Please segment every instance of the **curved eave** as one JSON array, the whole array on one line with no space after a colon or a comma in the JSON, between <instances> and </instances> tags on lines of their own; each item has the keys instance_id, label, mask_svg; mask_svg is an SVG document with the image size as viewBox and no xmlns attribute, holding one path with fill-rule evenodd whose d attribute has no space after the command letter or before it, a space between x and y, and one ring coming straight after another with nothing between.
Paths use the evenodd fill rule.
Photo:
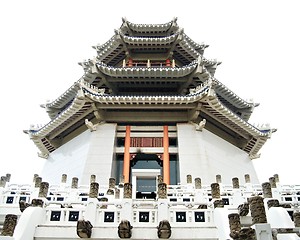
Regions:
<instances>
[{"instance_id":1,"label":"curved eave","mask_svg":"<svg viewBox=\"0 0 300 240\"><path fill-rule=\"evenodd\" d=\"M100 94L96 91L88 87L84 86L83 91L86 97L96 102L109 105L116 105L139 104L146 105L144 104L151 105L166 105L170 104L175 105L179 104L180 105L186 105L197 102L203 99L208 94L210 87L208 86L204 86L195 93L184 96L127 96L115 96L104 94Z\"/></svg>"},{"instance_id":2,"label":"curved eave","mask_svg":"<svg viewBox=\"0 0 300 240\"><path fill-rule=\"evenodd\" d=\"M206 47L207 49L208 45L204 44L205 43L199 44L195 42L188 36L184 33L183 32L183 36L189 44L191 46L202 55L203 55L203 53Z\"/></svg>"},{"instance_id":3,"label":"curved eave","mask_svg":"<svg viewBox=\"0 0 300 240\"><path fill-rule=\"evenodd\" d=\"M231 104L235 107L241 109L248 109L253 107L255 105L252 103L250 103L241 98L223 84L217 80L215 80L216 85L215 86L215 90L217 94L221 96L225 99Z\"/></svg>"},{"instance_id":4,"label":"curved eave","mask_svg":"<svg viewBox=\"0 0 300 240\"><path fill-rule=\"evenodd\" d=\"M73 101L71 105L61 113L54 119L47 124L41 128L36 130L29 130L31 137L44 137L50 134L53 130L57 129L61 126L66 123L66 121L70 119L76 113L85 105L85 100L82 98L77 96Z\"/></svg>"},{"instance_id":5,"label":"curved eave","mask_svg":"<svg viewBox=\"0 0 300 240\"><path fill-rule=\"evenodd\" d=\"M108 63L109 62L114 58L124 51L123 48L123 46L121 42L118 38L117 35L114 35L108 42L103 45L99 46L96 46L95 49L96 49L98 54L97 57L98 60Z\"/></svg>"},{"instance_id":6,"label":"curved eave","mask_svg":"<svg viewBox=\"0 0 300 240\"><path fill-rule=\"evenodd\" d=\"M48 114L51 119L55 118L57 114L57 110L63 109L76 95L78 91L78 85L79 84L75 83L56 99L50 103L47 103L45 106L47 110Z\"/></svg>"},{"instance_id":7,"label":"curved eave","mask_svg":"<svg viewBox=\"0 0 300 240\"><path fill-rule=\"evenodd\" d=\"M172 21L169 22L164 24L137 24L127 21L126 20L126 24L131 31L143 33L148 33L146 32L155 33L160 33L169 31L169 30L174 24L175 22L176 26L177 26L176 22Z\"/></svg>"},{"instance_id":8,"label":"curved eave","mask_svg":"<svg viewBox=\"0 0 300 240\"><path fill-rule=\"evenodd\" d=\"M178 36L178 33L165 37L135 37L123 35L122 37L123 41L127 44L134 45L144 45L148 46L155 45L155 46L168 45L174 42Z\"/></svg>"},{"instance_id":9,"label":"curved eave","mask_svg":"<svg viewBox=\"0 0 300 240\"><path fill-rule=\"evenodd\" d=\"M216 96L214 96L209 98L207 102L208 105L204 107L209 111L209 112L218 117L218 119L225 123L226 123L231 126L239 132L243 132L244 131L250 135L252 136L259 137L268 137L272 131L271 129L268 131L262 131L256 128L244 120L239 116L234 113L220 102Z\"/></svg>"},{"instance_id":10,"label":"curved eave","mask_svg":"<svg viewBox=\"0 0 300 240\"><path fill-rule=\"evenodd\" d=\"M194 58L197 59L201 56L201 54L195 50L195 49L189 42L186 38L183 38L183 40L179 42L179 44L182 48L183 49Z\"/></svg>"},{"instance_id":11,"label":"curved eave","mask_svg":"<svg viewBox=\"0 0 300 240\"><path fill-rule=\"evenodd\" d=\"M197 62L195 61L188 65L178 68L164 67L160 68L146 67L121 67L121 68L109 66L103 63L97 63L97 66L99 70L100 71L104 74L113 77L134 77L161 78L176 78L186 76L190 74L197 66Z\"/></svg>"}]
</instances>

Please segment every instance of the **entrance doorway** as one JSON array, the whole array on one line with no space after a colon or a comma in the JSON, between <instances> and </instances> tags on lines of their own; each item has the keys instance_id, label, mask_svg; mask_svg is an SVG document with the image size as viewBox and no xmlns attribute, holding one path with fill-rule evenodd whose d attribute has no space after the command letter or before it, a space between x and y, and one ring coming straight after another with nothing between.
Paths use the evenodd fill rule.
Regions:
<instances>
[{"instance_id":1,"label":"entrance doorway","mask_svg":"<svg viewBox=\"0 0 300 240\"><path fill-rule=\"evenodd\" d=\"M138 199L154 199L156 198L157 186L157 176L161 174L161 170L159 169L132 169L132 184L133 198Z\"/></svg>"}]
</instances>

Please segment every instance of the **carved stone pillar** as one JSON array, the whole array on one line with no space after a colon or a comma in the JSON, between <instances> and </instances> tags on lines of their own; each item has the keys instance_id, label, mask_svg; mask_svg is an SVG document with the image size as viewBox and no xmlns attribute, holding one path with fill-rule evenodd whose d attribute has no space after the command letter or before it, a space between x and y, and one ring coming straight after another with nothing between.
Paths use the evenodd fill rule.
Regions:
<instances>
[{"instance_id":1,"label":"carved stone pillar","mask_svg":"<svg viewBox=\"0 0 300 240\"><path fill-rule=\"evenodd\" d=\"M213 202L214 208L223 208L224 207L224 203L223 199L218 199Z\"/></svg>"},{"instance_id":2,"label":"carved stone pillar","mask_svg":"<svg viewBox=\"0 0 300 240\"><path fill-rule=\"evenodd\" d=\"M0 187L5 187L6 183L6 181L4 177L1 177L0 180Z\"/></svg>"},{"instance_id":3,"label":"carved stone pillar","mask_svg":"<svg viewBox=\"0 0 300 240\"><path fill-rule=\"evenodd\" d=\"M43 201L42 199L32 199L31 206L34 207L43 207L44 202Z\"/></svg>"},{"instance_id":4,"label":"carved stone pillar","mask_svg":"<svg viewBox=\"0 0 300 240\"><path fill-rule=\"evenodd\" d=\"M157 226L158 231L157 232L158 238L167 239L171 237L171 226L168 220L162 220L161 222L160 220L158 227Z\"/></svg>"},{"instance_id":5,"label":"carved stone pillar","mask_svg":"<svg viewBox=\"0 0 300 240\"><path fill-rule=\"evenodd\" d=\"M236 176L235 178L232 178L232 184L234 189L238 189L239 187L239 180Z\"/></svg>"},{"instance_id":6,"label":"carved stone pillar","mask_svg":"<svg viewBox=\"0 0 300 240\"><path fill-rule=\"evenodd\" d=\"M88 221L82 220L78 220L77 225L77 235L81 238L90 238L92 233L92 228L93 228L92 224Z\"/></svg>"},{"instance_id":7,"label":"carved stone pillar","mask_svg":"<svg viewBox=\"0 0 300 240\"><path fill-rule=\"evenodd\" d=\"M276 199L272 199L268 200L267 204L268 208L275 207L279 207L279 201Z\"/></svg>"},{"instance_id":8,"label":"carved stone pillar","mask_svg":"<svg viewBox=\"0 0 300 240\"><path fill-rule=\"evenodd\" d=\"M240 238L238 239L243 240L256 240L256 236L255 229L253 229L250 227L245 227L247 228L242 228L240 231L240 236L239 236Z\"/></svg>"},{"instance_id":9,"label":"carved stone pillar","mask_svg":"<svg viewBox=\"0 0 300 240\"><path fill-rule=\"evenodd\" d=\"M117 187L115 190L115 199L119 199L120 197L120 191Z\"/></svg>"},{"instance_id":10,"label":"carved stone pillar","mask_svg":"<svg viewBox=\"0 0 300 240\"><path fill-rule=\"evenodd\" d=\"M90 178L90 183L92 183L96 181L96 175L91 175Z\"/></svg>"},{"instance_id":11,"label":"carved stone pillar","mask_svg":"<svg viewBox=\"0 0 300 240\"><path fill-rule=\"evenodd\" d=\"M249 212L249 204L247 203L245 203L238 206L238 212L240 216L247 216Z\"/></svg>"},{"instance_id":12,"label":"carved stone pillar","mask_svg":"<svg viewBox=\"0 0 300 240\"><path fill-rule=\"evenodd\" d=\"M271 188L276 188L277 186L276 185L276 181L275 177L270 177L269 180L269 182L271 186Z\"/></svg>"},{"instance_id":13,"label":"carved stone pillar","mask_svg":"<svg viewBox=\"0 0 300 240\"><path fill-rule=\"evenodd\" d=\"M98 197L99 185L97 182L92 182L91 181L90 186L89 198L96 198Z\"/></svg>"},{"instance_id":14,"label":"carved stone pillar","mask_svg":"<svg viewBox=\"0 0 300 240\"><path fill-rule=\"evenodd\" d=\"M279 181L279 175L278 174L274 174L275 182L278 183Z\"/></svg>"},{"instance_id":15,"label":"carved stone pillar","mask_svg":"<svg viewBox=\"0 0 300 240\"><path fill-rule=\"evenodd\" d=\"M216 182L218 183L222 183L222 180L221 175L216 175Z\"/></svg>"},{"instance_id":16,"label":"carved stone pillar","mask_svg":"<svg viewBox=\"0 0 300 240\"><path fill-rule=\"evenodd\" d=\"M39 175L38 174L34 174L33 179L33 183L37 182L36 181L36 179Z\"/></svg>"},{"instance_id":17,"label":"carved stone pillar","mask_svg":"<svg viewBox=\"0 0 300 240\"><path fill-rule=\"evenodd\" d=\"M73 177L72 180L71 188L73 189L77 189L78 187L78 178L77 177Z\"/></svg>"},{"instance_id":18,"label":"carved stone pillar","mask_svg":"<svg viewBox=\"0 0 300 240\"><path fill-rule=\"evenodd\" d=\"M246 174L244 175L245 179L245 183L250 183L251 182L250 175L248 174Z\"/></svg>"},{"instance_id":19,"label":"carved stone pillar","mask_svg":"<svg viewBox=\"0 0 300 240\"><path fill-rule=\"evenodd\" d=\"M115 188L116 182L115 178L109 178L109 188L113 188L111 189Z\"/></svg>"},{"instance_id":20,"label":"carved stone pillar","mask_svg":"<svg viewBox=\"0 0 300 240\"><path fill-rule=\"evenodd\" d=\"M262 183L263 197L266 198L272 198L271 184L268 182L264 182L266 183Z\"/></svg>"},{"instance_id":21,"label":"carved stone pillar","mask_svg":"<svg viewBox=\"0 0 300 240\"><path fill-rule=\"evenodd\" d=\"M37 176L35 180L35 188L39 188L41 184L42 180L42 178L38 176Z\"/></svg>"},{"instance_id":22,"label":"carved stone pillar","mask_svg":"<svg viewBox=\"0 0 300 240\"><path fill-rule=\"evenodd\" d=\"M102 197L101 199L100 197L100 202L108 202L108 198L104 197ZM103 209L107 209L107 205L103 205L99 208Z\"/></svg>"},{"instance_id":23,"label":"carved stone pillar","mask_svg":"<svg viewBox=\"0 0 300 240\"><path fill-rule=\"evenodd\" d=\"M295 227L300 227L300 212L294 212L293 215Z\"/></svg>"},{"instance_id":24,"label":"carved stone pillar","mask_svg":"<svg viewBox=\"0 0 300 240\"><path fill-rule=\"evenodd\" d=\"M220 198L220 188L219 183L212 183L211 186L211 194L212 198Z\"/></svg>"},{"instance_id":25,"label":"carved stone pillar","mask_svg":"<svg viewBox=\"0 0 300 240\"><path fill-rule=\"evenodd\" d=\"M157 182L158 184L163 183L163 176L162 175L158 175L157 178Z\"/></svg>"},{"instance_id":26,"label":"carved stone pillar","mask_svg":"<svg viewBox=\"0 0 300 240\"><path fill-rule=\"evenodd\" d=\"M39 189L39 193L38 197L45 198L47 197L49 187L49 183L47 182L41 182L40 185Z\"/></svg>"},{"instance_id":27,"label":"carved stone pillar","mask_svg":"<svg viewBox=\"0 0 300 240\"><path fill-rule=\"evenodd\" d=\"M233 213L228 215L230 231L230 237L234 239L239 239L239 233L241 229L240 217L239 214L235 213Z\"/></svg>"},{"instance_id":28,"label":"carved stone pillar","mask_svg":"<svg viewBox=\"0 0 300 240\"><path fill-rule=\"evenodd\" d=\"M158 185L158 198L161 199L167 199L167 184L165 183L161 183L159 184Z\"/></svg>"},{"instance_id":29,"label":"carved stone pillar","mask_svg":"<svg viewBox=\"0 0 300 240\"><path fill-rule=\"evenodd\" d=\"M61 181L61 183L66 183L67 181L67 174L62 174Z\"/></svg>"},{"instance_id":30,"label":"carved stone pillar","mask_svg":"<svg viewBox=\"0 0 300 240\"><path fill-rule=\"evenodd\" d=\"M192 177L189 173L189 175L187 175L187 184L191 184L192 182Z\"/></svg>"},{"instance_id":31,"label":"carved stone pillar","mask_svg":"<svg viewBox=\"0 0 300 240\"><path fill-rule=\"evenodd\" d=\"M132 184L130 183L125 183L124 186L124 191L123 198L131 199L132 197Z\"/></svg>"},{"instance_id":32,"label":"carved stone pillar","mask_svg":"<svg viewBox=\"0 0 300 240\"><path fill-rule=\"evenodd\" d=\"M118 228L118 236L121 238L131 238L132 234L132 228L133 228L128 220L122 220L119 225ZM125 185L124 186L125 188Z\"/></svg>"},{"instance_id":33,"label":"carved stone pillar","mask_svg":"<svg viewBox=\"0 0 300 240\"><path fill-rule=\"evenodd\" d=\"M6 175L6 182L10 182L11 176L10 172L9 174L8 172Z\"/></svg>"},{"instance_id":34,"label":"carved stone pillar","mask_svg":"<svg viewBox=\"0 0 300 240\"><path fill-rule=\"evenodd\" d=\"M259 196L254 196L256 197L251 197L249 200L250 205L250 209L251 213L252 221L253 224L262 223L267 223L266 214L264 206L263 198Z\"/></svg>"},{"instance_id":35,"label":"carved stone pillar","mask_svg":"<svg viewBox=\"0 0 300 240\"><path fill-rule=\"evenodd\" d=\"M201 178L195 178L195 189L201 189L202 187Z\"/></svg>"},{"instance_id":36,"label":"carved stone pillar","mask_svg":"<svg viewBox=\"0 0 300 240\"><path fill-rule=\"evenodd\" d=\"M2 234L4 236L13 236L14 231L17 223L17 215L12 214L8 214L5 216L5 220L3 225Z\"/></svg>"}]
</instances>

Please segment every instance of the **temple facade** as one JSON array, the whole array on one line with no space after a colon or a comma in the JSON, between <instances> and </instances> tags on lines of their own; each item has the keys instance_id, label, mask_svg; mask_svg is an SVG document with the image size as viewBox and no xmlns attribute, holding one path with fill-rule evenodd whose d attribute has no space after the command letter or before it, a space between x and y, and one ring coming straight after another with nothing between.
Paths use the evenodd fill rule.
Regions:
<instances>
[{"instance_id":1,"label":"temple facade","mask_svg":"<svg viewBox=\"0 0 300 240\"><path fill-rule=\"evenodd\" d=\"M3 228L1 239L28 240L76 239L80 238L103 239L131 238L136 239L245 239L270 240L277 236L281 239L298 239L300 217L298 209L300 186L281 187L278 175L271 176L268 183L260 184L251 160L260 156L260 150L275 130L268 125L254 126L248 122L258 102L244 100L215 78L215 72L220 62L214 59L207 59L204 54L208 44L194 42L179 26L176 18L166 24L134 24L123 17L121 26L107 42L94 46L95 56L80 63L84 72L83 76L53 101L41 105L51 120L42 127L33 125L25 132L37 147L39 156L47 160L41 175L35 175L33 183L20 185L9 183L9 175L1 177L0 190L0 224Z\"/></svg>"},{"instance_id":2,"label":"temple facade","mask_svg":"<svg viewBox=\"0 0 300 240\"><path fill-rule=\"evenodd\" d=\"M267 126L262 129L247 123L257 104L242 99L214 77L215 71L220 62L205 58L204 52L208 45L196 43L185 34L175 20L165 24L134 24L123 18L123 24L105 44L93 46L97 52L95 57L80 63L84 71L84 75L54 101L43 105L50 118L50 122L41 128L33 127L26 132L38 148L40 156L48 159L42 174L49 182L56 183L63 173L73 176L77 176L82 184L88 184L90 175L95 174L101 183L112 176L119 182L124 177L125 182L132 182L132 171L138 169L158 169L167 184L177 184L183 182L187 174L201 177L204 183L214 182L214 176L220 174L225 182L230 183L233 176L243 178L244 174L250 174L254 182L259 183L251 159L259 157L259 151L274 130Z\"/></svg>"}]
</instances>

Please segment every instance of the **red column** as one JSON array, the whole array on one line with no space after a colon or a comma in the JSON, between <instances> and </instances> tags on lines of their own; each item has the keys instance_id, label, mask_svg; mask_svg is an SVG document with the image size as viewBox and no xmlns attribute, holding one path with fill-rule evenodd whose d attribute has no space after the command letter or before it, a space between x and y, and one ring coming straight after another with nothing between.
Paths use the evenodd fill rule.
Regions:
<instances>
[{"instance_id":1,"label":"red column","mask_svg":"<svg viewBox=\"0 0 300 240\"><path fill-rule=\"evenodd\" d=\"M132 67L133 65L133 61L130 57L128 60L128 67Z\"/></svg>"},{"instance_id":2,"label":"red column","mask_svg":"<svg viewBox=\"0 0 300 240\"><path fill-rule=\"evenodd\" d=\"M166 67L170 67L171 65L170 59L166 59Z\"/></svg>"},{"instance_id":3,"label":"red column","mask_svg":"<svg viewBox=\"0 0 300 240\"><path fill-rule=\"evenodd\" d=\"M126 126L125 142L124 147L124 154L123 169L124 183L129 183L130 171L130 126Z\"/></svg>"},{"instance_id":4,"label":"red column","mask_svg":"<svg viewBox=\"0 0 300 240\"><path fill-rule=\"evenodd\" d=\"M168 186L170 183L170 169L169 152L169 143L168 130L168 126L164 126L163 131L163 146L164 150L163 155L163 180Z\"/></svg>"}]
</instances>

